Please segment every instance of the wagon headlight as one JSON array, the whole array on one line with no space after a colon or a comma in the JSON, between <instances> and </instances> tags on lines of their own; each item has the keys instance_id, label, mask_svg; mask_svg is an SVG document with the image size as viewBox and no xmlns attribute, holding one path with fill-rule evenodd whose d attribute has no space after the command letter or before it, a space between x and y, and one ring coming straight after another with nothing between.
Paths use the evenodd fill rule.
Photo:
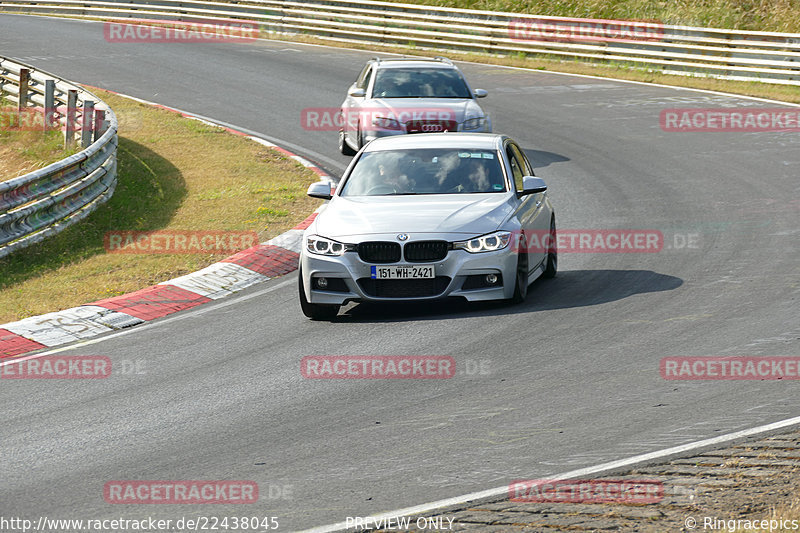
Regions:
<instances>
[{"instance_id":1,"label":"wagon headlight","mask_svg":"<svg viewBox=\"0 0 800 533\"><path fill-rule=\"evenodd\" d=\"M306 238L306 250L310 253L318 255L335 256L340 256L353 247L351 246L316 235L313 235Z\"/></svg>"},{"instance_id":2,"label":"wagon headlight","mask_svg":"<svg viewBox=\"0 0 800 533\"><path fill-rule=\"evenodd\" d=\"M485 125L485 117L474 117L476 118L471 118L464 121L462 128L464 130L475 130L483 128Z\"/></svg>"},{"instance_id":3,"label":"wagon headlight","mask_svg":"<svg viewBox=\"0 0 800 533\"><path fill-rule=\"evenodd\" d=\"M500 231L471 239L465 241L453 242L453 249L463 249L470 253L478 253L495 251L503 249L507 247L511 241L512 233L507 231Z\"/></svg>"},{"instance_id":4,"label":"wagon headlight","mask_svg":"<svg viewBox=\"0 0 800 533\"><path fill-rule=\"evenodd\" d=\"M384 117L375 117L372 122L374 126L376 126L379 128L389 130L401 130L402 128L398 120L392 118Z\"/></svg>"}]
</instances>

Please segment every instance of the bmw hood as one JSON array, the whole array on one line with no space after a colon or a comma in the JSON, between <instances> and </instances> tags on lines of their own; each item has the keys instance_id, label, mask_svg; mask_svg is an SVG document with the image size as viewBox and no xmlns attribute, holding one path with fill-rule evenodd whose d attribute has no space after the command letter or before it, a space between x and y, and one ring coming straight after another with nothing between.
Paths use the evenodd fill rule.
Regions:
<instances>
[{"instance_id":1,"label":"bmw hood","mask_svg":"<svg viewBox=\"0 0 800 533\"><path fill-rule=\"evenodd\" d=\"M335 197L317 217L310 229L321 236L338 239L376 234L405 233L440 233L461 234L457 237L482 235L497 230L513 213L514 208L507 194L486 193L476 194L397 196L373 196Z\"/></svg>"}]
</instances>

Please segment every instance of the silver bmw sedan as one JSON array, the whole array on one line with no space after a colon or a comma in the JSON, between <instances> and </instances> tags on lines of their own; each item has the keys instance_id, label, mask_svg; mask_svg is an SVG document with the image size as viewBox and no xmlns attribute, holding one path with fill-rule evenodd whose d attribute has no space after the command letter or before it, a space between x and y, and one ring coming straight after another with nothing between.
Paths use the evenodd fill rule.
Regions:
<instances>
[{"instance_id":1,"label":"silver bmw sedan","mask_svg":"<svg viewBox=\"0 0 800 533\"><path fill-rule=\"evenodd\" d=\"M313 319L330 319L336 316L341 305L356 301L366 302L415 301L457 297L470 301L507 299L520 302L525 299L529 284L540 276L551 277L556 275L557 262L555 214L543 180L535 176L531 165L520 146L505 135L474 133L434 133L381 138L368 143L352 160L334 193L327 181L310 185L309 196L331 200L304 233L300 259L299 294L303 314Z\"/></svg>"}]
</instances>

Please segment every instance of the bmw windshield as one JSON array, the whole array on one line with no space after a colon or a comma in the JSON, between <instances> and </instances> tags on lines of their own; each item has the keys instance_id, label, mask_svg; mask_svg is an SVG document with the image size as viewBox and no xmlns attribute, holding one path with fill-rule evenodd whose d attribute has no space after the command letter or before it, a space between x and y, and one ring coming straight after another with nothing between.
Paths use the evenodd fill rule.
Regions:
<instances>
[{"instance_id":1,"label":"bmw windshield","mask_svg":"<svg viewBox=\"0 0 800 533\"><path fill-rule=\"evenodd\" d=\"M436 149L410 149L400 150L366 152L362 154L343 186L340 196L366 196L477 193L502 193L508 190L497 152L493 150Z\"/></svg>"}]
</instances>

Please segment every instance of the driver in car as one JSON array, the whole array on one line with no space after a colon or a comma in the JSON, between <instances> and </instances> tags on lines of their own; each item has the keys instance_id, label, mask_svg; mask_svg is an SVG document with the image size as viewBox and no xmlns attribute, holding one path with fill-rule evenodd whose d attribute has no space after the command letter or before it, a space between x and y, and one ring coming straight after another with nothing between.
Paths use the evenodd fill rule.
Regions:
<instances>
[{"instance_id":1,"label":"driver in car","mask_svg":"<svg viewBox=\"0 0 800 533\"><path fill-rule=\"evenodd\" d=\"M376 194L394 194L411 192L413 185L413 181L409 179L407 175L400 172L396 165L387 166L389 165L379 164L379 174L375 183L371 190Z\"/></svg>"}]
</instances>

